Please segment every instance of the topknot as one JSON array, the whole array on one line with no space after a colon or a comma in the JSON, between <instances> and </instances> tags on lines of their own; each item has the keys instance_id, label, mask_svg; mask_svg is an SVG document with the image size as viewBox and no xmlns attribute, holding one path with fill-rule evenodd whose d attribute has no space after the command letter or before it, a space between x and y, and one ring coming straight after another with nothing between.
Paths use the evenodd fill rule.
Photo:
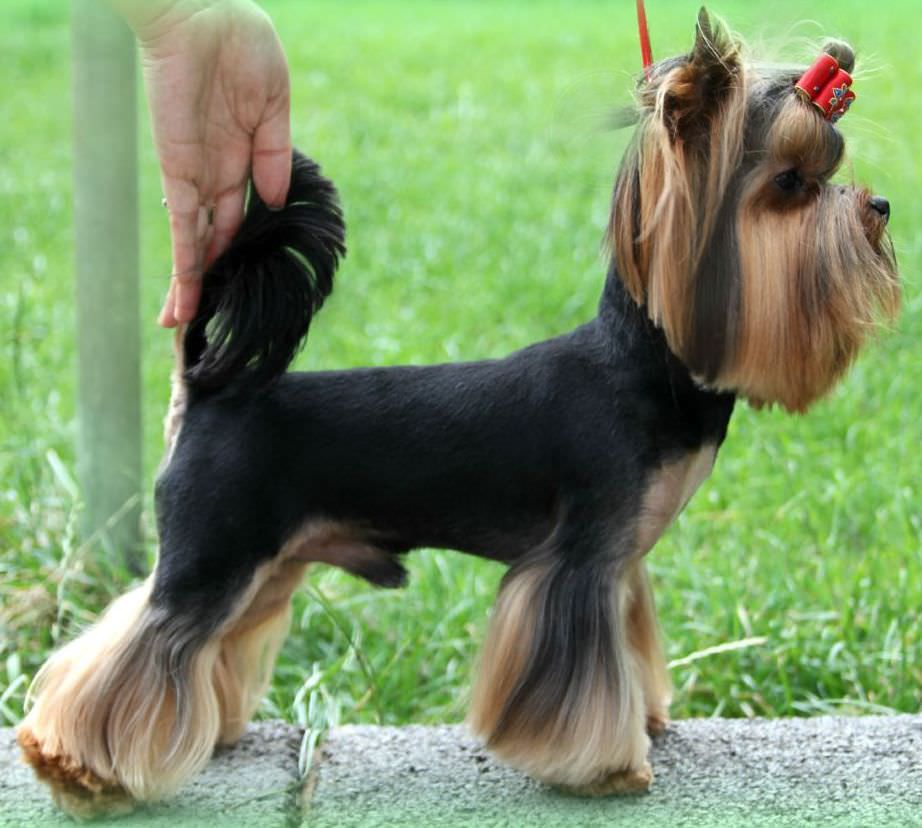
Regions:
<instances>
[{"instance_id":1,"label":"topknot","mask_svg":"<svg viewBox=\"0 0 922 828\"><path fill-rule=\"evenodd\" d=\"M840 68L846 72L850 72L854 69L855 59L854 51L846 41L839 40L829 40L823 47L823 52L829 54L837 60Z\"/></svg>"}]
</instances>

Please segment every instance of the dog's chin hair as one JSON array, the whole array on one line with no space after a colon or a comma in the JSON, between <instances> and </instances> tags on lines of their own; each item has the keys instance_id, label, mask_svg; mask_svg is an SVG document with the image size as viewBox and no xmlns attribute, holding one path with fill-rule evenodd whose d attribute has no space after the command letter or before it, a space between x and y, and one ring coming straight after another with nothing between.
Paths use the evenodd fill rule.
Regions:
<instances>
[{"instance_id":1,"label":"dog's chin hair","mask_svg":"<svg viewBox=\"0 0 922 828\"><path fill-rule=\"evenodd\" d=\"M819 175L837 164L844 149L841 137L793 95L779 108L766 141L767 152L774 162L767 170L757 166L743 183L738 220L740 283L740 307L734 347L714 381L716 387L737 390L755 403L776 402L791 411L803 412L840 379L875 328L878 316L892 320L899 311L900 293L891 246L880 225L868 228L860 218L874 213L868 208L868 192L856 188L830 185L804 198L804 203L782 209L772 206L772 175L791 154L812 160L818 169L811 170L805 161L805 172Z\"/></svg>"},{"instance_id":2,"label":"dog's chin hair","mask_svg":"<svg viewBox=\"0 0 922 828\"><path fill-rule=\"evenodd\" d=\"M267 688L277 653L289 629L290 595L303 574L304 564L280 559L258 573L221 629L202 640L197 618L168 617L150 601L151 580L113 602L98 623L61 649L43 666L30 689L31 709L16 733L20 746L40 777L49 783L59 807L77 817L123 813L131 809L131 801L154 802L168 797L206 765L216 744L231 744L238 740Z\"/></svg>"},{"instance_id":3,"label":"dog's chin hair","mask_svg":"<svg viewBox=\"0 0 922 828\"><path fill-rule=\"evenodd\" d=\"M611 774L643 769L649 745L643 712L645 704L641 662L625 636L632 583L630 578L606 579L592 595L572 590L572 582L552 563L539 563L509 571L495 604L472 695L469 725L499 758L546 783L578 790L602 781ZM565 620L551 615L560 600L587 600L592 641L568 641L575 651L553 653L558 665L542 663L546 649L569 639L556 637L555 627ZM559 673L564 664L576 668L564 679Z\"/></svg>"},{"instance_id":4,"label":"dog's chin hair","mask_svg":"<svg viewBox=\"0 0 922 828\"><path fill-rule=\"evenodd\" d=\"M712 384L717 388L735 389L757 404L775 401L791 412L802 412L833 388L875 330L878 313L891 320L899 308L899 291L891 269L871 248L862 231L849 243L836 244L854 209L840 203L852 200L852 196L831 194L807 214L807 220L829 230L826 249L815 254L816 261L804 266L806 254L800 241L801 228L773 215L753 219L748 209L741 218L751 243L742 248L742 310L736 351ZM785 278L799 272L800 278Z\"/></svg>"}]
</instances>

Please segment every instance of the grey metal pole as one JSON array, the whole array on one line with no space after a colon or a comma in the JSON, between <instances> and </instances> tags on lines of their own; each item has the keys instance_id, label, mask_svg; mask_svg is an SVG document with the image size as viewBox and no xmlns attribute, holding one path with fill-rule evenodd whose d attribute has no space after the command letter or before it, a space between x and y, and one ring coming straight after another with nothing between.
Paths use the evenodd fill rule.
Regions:
<instances>
[{"instance_id":1,"label":"grey metal pole","mask_svg":"<svg viewBox=\"0 0 922 828\"><path fill-rule=\"evenodd\" d=\"M100 0L71 0L73 89L74 209L78 359L78 472L85 501L84 538L98 539L135 573L144 567L140 534L141 446L136 59L134 39L127 26Z\"/></svg>"}]
</instances>

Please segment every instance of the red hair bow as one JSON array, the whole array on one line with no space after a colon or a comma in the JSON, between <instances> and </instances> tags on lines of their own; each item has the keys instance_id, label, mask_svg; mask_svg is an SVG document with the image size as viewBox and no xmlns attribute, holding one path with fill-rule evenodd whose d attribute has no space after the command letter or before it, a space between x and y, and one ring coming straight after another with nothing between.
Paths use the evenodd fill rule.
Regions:
<instances>
[{"instance_id":1,"label":"red hair bow","mask_svg":"<svg viewBox=\"0 0 922 828\"><path fill-rule=\"evenodd\" d=\"M845 114L856 96L850 89L852 78L847 72L840 68L838 61L832 55L823 53L795 84L795 91L803 100L814 105L827 121L834 123Z\"/></svg>"}]
</instances>

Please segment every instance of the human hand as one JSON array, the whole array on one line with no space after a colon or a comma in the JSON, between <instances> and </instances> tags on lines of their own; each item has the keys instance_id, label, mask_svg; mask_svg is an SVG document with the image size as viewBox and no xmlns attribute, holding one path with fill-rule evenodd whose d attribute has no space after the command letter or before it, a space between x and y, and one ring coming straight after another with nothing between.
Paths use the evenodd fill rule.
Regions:
<instances>
[{"instance_id":1,"label":"human hand","mask_svg":"<svg viewBox=\"0 0 922 828\"><path fill-rule=\"evenodd\" d=\"M283 207L290 182L291 159L289 73L283 50L269 17L250 0L111 0L138 36L156 150L160 159L163 189L169 213L173 267L169 291L158 320L167 328L193 319L200 300L202 271L225 250L242 221L247 184L251 174L258 194L270 206Z\"/></svg>"}]
</instances>

